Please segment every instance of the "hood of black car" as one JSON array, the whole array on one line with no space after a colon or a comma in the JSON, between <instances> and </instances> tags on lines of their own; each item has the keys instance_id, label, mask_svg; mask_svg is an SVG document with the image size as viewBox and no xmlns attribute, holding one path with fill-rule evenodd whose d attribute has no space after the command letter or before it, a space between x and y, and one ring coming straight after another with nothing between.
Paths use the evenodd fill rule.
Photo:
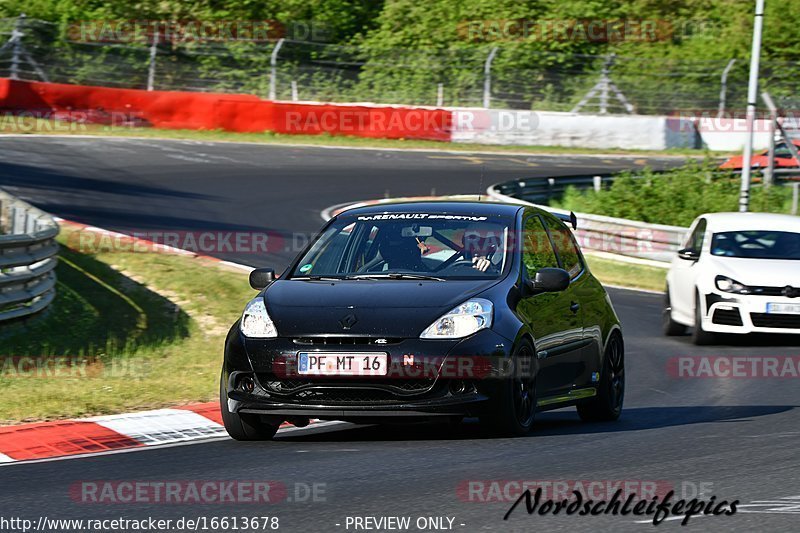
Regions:
<instances>
[{"instance_id":1,"label":"hood of black car","mask_svg":"<svg viewBox=\"0 0 800 533\"><path fill-rule=\"evenodd\" d=\"M388 280L327 281L278 280L267 289L264 296L268 311L281 337L300 337L320 335L342 335L415 338L435 320L452 308L495 284L499 280L435 281Z\"/></svg>"}]
</instances>

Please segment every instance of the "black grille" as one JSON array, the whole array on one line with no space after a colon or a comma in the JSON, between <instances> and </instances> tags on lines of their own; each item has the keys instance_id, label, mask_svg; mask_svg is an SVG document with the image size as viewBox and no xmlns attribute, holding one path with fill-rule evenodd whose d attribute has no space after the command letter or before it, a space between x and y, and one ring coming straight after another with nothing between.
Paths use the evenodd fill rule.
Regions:
<instances>
[{"instance_id":1,"label":"black grille","mask_svg":"<svg viewBox=\"0 0 800 533\"><path fill-rule=\"evenodd\" d=\"M376 390L397 396L405 396L425 393L431 390L435 383L435 379L412 379L370 378L365 382L363 377L346 377L330 379L321 378L311 379L278 379L273 375L261 373L258 377L259 381L267 391L283 395L294 395L299 397L303 391L312 390L323 387L327 389L348 390Z\"/></svg>"},{"instance_id":2,"label":"black grille","mask_svg":"<svg viewBox=\"0 0 800 533\"><path fill-rule=\"evenodd\" d=\"M387 391L376 389L309 389L298 393L294 395L294 399L300 400L304 403L313 402L324 404L357 404L366 403L370 404L383 403L389 404L394 403L398 403L398 398Z\"/></svg>"},{"instance_id":3,"label":"black grille","mask_svg":"<svg viewBox=\"0 0 800 533\"><path fill-rule=\"evenodd\" d=\"M714 324L733 326L742 326L743 324L739 310L735 309L728 310L720 309L716 309L713 314L712 321Z\"/></svg>"},{"instance_id":4,"label":"black grille","mask_svg":"<svg viewBox=\"0 0 800 533\"><path fill-rule=\"evenodd\" d=\"M403 340L400 338L374 337L356 336L319 336L315 337L302 337L294 338L293 342L298 345L309 346L352 345L368 345L381 346L397 344Z\"/></svg>"},{"instance_id":5,"label":"black grille","mask_svg":"<svg viewBox=\"0 0 800 533\"><path fill-rule=\"evenodd\" d=\"M781 287L761 286L750 287L751 295L764 296L781 296L796 297L800 296L800 288L794 288L787 294L783 293L786 289L785 286Z\"/></svg>"},{"instance_id":6,"label":"black grille","mask_svg":"<svg viewBox=\"0 0 800 533\"><path fill-rule=\"evenodd\" d=\"M790 329L800 329L800 314L787 314L765 313L751 313L750 316L754 326L758 327Z\"/></svg>"}]
</instances>

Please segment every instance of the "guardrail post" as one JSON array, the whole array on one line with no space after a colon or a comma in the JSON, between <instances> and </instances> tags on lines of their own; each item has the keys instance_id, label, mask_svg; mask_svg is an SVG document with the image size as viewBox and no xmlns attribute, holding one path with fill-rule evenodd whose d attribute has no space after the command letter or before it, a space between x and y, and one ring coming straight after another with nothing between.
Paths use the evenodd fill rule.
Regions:
<instances>
[{"instance_id":1,"label":"guardrail post","mask_svg":"<svg viewBox=\"0 0 800 533\"><path fill-rule=\"evenodd\" d=\"M160 33L159 29L157 27L150 49L147 84L147 91L154 91L154 86L156 63Z\"/></svg>"},{"instance_id":2,"label":"guardrail post","mask_svg":"<svg viewBox=\"0 0 800 533\"><path fill-rule=\"evenodd\" d=\"M276 88L277 66L278 55L280 50L284 43L284 38L278 39L278 41L272 51L270 59L270 69L269 92L269 100L276 100Z\"/></svg>"},{"instance_id":3,"label":"guardrail post","mask_svg":"<svg viewBox=\"0 0 800 533\"><path fill-rule=\"evenodd\" d=\"M9 77L13 80L19 80L19 66L21 62L22 48L22 37L24 36L23 29L26 15L22 12L19 16L12 31L12 36L11 40L13 41L12 50L12 56Z\"/></svg>"},{"instance_id":4,"label":"guardrail post","mask_svg":"<svg viewBox=\"0 0 800 533\"><path fill-rule=\"evenodd\" d=\"M778 110L768 92L762 92L762 98L770 111L769 130L769 139L768 164L764 178L764 182L765 186L770 186L774 181L775 157L775 141L776 125L778 118Z\"/></svg>"},{"instance_id":5,"label":"guardrail post","mask_svg":"<svg viewBox=\"0 0 800 533\"><path fill-rule=\"evenodd\" d=\"M800 182L796 182L792 184L793 190L793 194L791 214L796 216L798 213L798 203L800 200Z\"/></svg>"},{"instance_id":6,"label":"guardrail post","mask_svg":"<svg viewBox=\"0 0 800 533\"><path fill-rule=\"evenodd\" d=\"M602 177L598 175L593 177L593 183L594 191L596 192L600 192L602 187Z\"/></svg>"},{"instance_id":7,"label":"guardrail post","mask_svg":"<svg viewBox=\"0 0 800 533\"><path fill-rule=\"evenodd\" d=\"M12 233L23 233L25 230L25 225L26 211L18 206L14 206L14 220L12 228Z\"/></svg>"},{"instance_id":8,"label":"guardrail post","mask_svg":"<svg viewBox=\"0 0 800 533\"><path fill-rule=\"evenodd\" d=\"M491 66L499 47L493 47L491 50L484 64L484 80L483 103L483 108L490 108L491 102Z\"/></svg>"},{"instance_id":9,"label":"guardrail post","mask_svg":"<svg viewBox=\"0 0 800 533\"><path fill-rule=\"evenodd\" d=\"M725 68L722 73L721 78L720 85L721 83L720 97L717 118L722 118L724 114L726 105L727 83L728 74L735 63L737 59L731 59Z\"/></svg>"}]
</instances>

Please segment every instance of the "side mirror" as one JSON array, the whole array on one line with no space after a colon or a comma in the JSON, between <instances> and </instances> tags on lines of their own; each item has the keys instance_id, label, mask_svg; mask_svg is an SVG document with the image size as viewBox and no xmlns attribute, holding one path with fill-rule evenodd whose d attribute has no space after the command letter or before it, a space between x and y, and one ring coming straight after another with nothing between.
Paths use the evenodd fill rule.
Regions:
<instances>
[{"instance_id":1,"label":"side mirror","mask_svg":"<svg viewBox=\"0 0 800 533\"><path fill-rule=\"evenodd\" d=\"M684 260L695 261L699 261L699 252L691 248L685 248L677 251L679 257Z\"/></svg>"},{"instance_id":2,"label":"side mirror","mask_svg":"<svg viewBox=\"0 0 800 533\"><path fill-rule=\"evenodd\" d=\"M570 281L570 275L566 270L558 268L541 268L536 273L533 280L528 280L528 285L531 290L535 292L558 292L563 291L568 288Z\"/></svg>"},{"instance_id":3,"label":"side mirror","mask_svg":"<svg viewBox=\"0 0 800 533\"><path fill-rule=\"evenodd\" d=\"M250 272L249 279L250 286L254 289L259 290L263 289L273 282L276 278L274 269L266 267L264 268L256 268Z\"/></svg>"}]
</instances>

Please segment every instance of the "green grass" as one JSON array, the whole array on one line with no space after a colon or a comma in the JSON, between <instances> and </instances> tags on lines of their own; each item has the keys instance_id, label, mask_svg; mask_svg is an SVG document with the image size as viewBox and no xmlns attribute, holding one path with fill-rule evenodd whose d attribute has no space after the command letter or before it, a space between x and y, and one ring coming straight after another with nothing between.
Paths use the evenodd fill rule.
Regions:
<instances>
[{"instance_id":1,"label":"green grass","mask_svg":"<svg viewBox=\"0 0 800 533\"><path fill-rule=\"evenodd\" d=\"M543 146L522 146L490 145L471 143L450 143L439 141L399 139L382 139L330 134L312 135L280 134L271 132L253 133L240 133L217 130L191 130L102 126L48 121L38 119L29 126L15 128L13 121L0 122L0 133L21 133L67 135L89 135L123 137L136 137L224 142L248 142L264 144L297 144L322 146L403 149L411 149L441 151L544 154L609 154L643 156L653 155L660 156L668 155L700 157L704 154L704 150L690 149L671 149L663 151L623 149L598 149L575 147Z\"/></svg>"},{"instance_id":2,"label":"green grass","mask_svg":"<svg viewBox=\"0 0 800 533\"><path fill-rule=\"evenodd\" d=\"M105 252L94 255L79 253L64 247L72 231L64 229L59 239L62 244L61 260L57 269L58 282L56 298L51 306L38 316L3 326L0 330L0 351L4 365L0 377L0 425L29 421L104 414L215 399L225 336L229 327L238 317L247 299L253 296L245 274L228 270L201 259L156 253ZM70 370L53 371L42 377L19 371L30 367L19 365L8 366L26 356L51 363L63 357L79 362Z\"/></svg>"},{"instance_id":3,"label":"green grass","mask_svg":"<svg viewBox=\"0 0 800 533\"><path fill-rule=\"evenodd\" d=\"M667 270L662 268L623 262L602 258L589 254L585 256L592 273L604 284L659 291L664 291Z\"/></svg>"}]
</instances>

